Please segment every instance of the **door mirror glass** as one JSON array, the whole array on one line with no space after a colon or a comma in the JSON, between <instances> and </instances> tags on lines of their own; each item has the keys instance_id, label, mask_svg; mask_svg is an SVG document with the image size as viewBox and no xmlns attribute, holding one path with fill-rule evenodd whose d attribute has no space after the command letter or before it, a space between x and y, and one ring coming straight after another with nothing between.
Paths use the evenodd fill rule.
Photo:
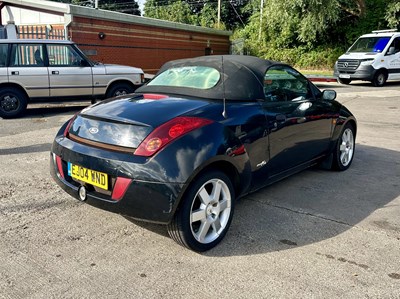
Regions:
<instances>
[{"instance_id":1,"label":"door mirror glass","mask_svg":"<svg viewBox=\"0 0 400 299\"><path fill-rule=\"evenodd\" d=\"M337 95L336 91L332 90L324 90L322 94L322 99L324 100L331 101L335 100Z\"/></svg>"}]
</instances>

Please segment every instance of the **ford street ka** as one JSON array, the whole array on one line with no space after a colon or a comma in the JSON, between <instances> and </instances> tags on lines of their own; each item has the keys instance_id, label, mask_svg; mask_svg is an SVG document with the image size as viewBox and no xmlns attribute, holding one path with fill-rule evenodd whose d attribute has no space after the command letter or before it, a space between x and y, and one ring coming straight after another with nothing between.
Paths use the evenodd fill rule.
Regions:
<instances>
[{"instance_id":1,"label":"ford street ka","mask_svg":"<svg viewBox=\"0 0 400 299\"><path fill-rule=\"evenodd\" d=\"M152 81L136 90L134 94L124 95L106 100L85 108L62 126L54 140L51 151L51 172L54 179L64 190L77 199L98 207L140 220L165 224L172 239L189 249L200 252L211 249L224 238L232 220L236 200L267 185L319 163L331 169L342 171L348 169L353 160L357 125L355 118L349 110L335 100L336 92L332 90L321 91L299 72L285 64L249 56L217 55L167 62Z\"/></svg>"}]
</instances>

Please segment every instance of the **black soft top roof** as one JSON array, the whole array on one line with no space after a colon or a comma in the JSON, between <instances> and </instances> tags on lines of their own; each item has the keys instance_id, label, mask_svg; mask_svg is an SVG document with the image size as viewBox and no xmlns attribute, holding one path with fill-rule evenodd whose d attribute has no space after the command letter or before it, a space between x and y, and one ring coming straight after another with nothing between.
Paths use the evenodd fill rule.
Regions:
<instances>
[{"instance_id":1,"label":"black soft top roof","mask_svg":"<svg viewBox=\"0 0 400 299\"><path fill-rule=\"evenodd\" d=\"M193 66L208 66L216 69L221 73L221 78L215 86L209 89L202 89L182 87L144 85L136 90L137 93L162 93L198 97L212 99L243 100L246 101L264 98L264 77L267 70L271 65L282 64L277 62L266 60L251 56L235 55L213 55L194 58L184 59L171 61L164 64L159 71L157 75L172 67Z\"/></svg>"}]
</instances>

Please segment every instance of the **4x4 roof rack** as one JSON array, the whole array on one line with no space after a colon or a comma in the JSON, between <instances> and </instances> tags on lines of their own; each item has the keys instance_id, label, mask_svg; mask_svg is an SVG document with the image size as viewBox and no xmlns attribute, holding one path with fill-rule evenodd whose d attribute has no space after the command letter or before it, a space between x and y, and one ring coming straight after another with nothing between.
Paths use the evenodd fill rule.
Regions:
<instances>
[{"instance_id":1,"label":"4x4 roof rack","mask_svg":"<svg viewBox=\"0 0 400 299\"><path fill-rule=\"evenodd\" d=\"M375 34L380 33L386 33L395 32L398 30L396 29L386 29L384 30L375 30L371 32L373 33L377 33Z\"/></svg>"}]
</instances>

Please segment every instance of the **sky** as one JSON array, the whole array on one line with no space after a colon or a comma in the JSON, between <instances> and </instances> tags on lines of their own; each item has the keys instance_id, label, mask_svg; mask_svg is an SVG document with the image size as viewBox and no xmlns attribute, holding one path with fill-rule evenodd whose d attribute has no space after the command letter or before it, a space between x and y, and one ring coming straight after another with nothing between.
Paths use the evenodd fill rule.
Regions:
<instances>
[{"instance_id":1,"label":"sky","mask_svg":"<svg viewBox=\"0 0 400 299\"><path fill-rule=\"evenodd\" d=\"M145 4L146 0L137 0L137 1L139 5L139 7L143 16L144 13L144 2Z\"/></svg>"}]
</instances>

